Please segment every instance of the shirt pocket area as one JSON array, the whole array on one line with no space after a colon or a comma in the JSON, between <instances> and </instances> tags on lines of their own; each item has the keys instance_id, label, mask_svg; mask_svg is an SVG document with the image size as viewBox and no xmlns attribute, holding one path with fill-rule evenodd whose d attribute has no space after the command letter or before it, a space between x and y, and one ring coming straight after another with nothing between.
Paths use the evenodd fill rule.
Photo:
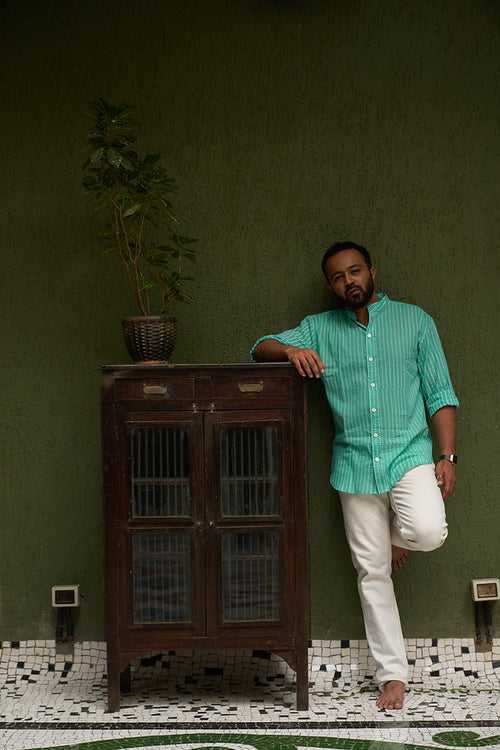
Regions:
<instances>
[{"instance_id":1,"label":"shirt pocket area","mask_svg":"<svg viewBox=\"0 0 500 750\"><path fill-rule=\"evenodd\" d=\"M332 411L337 435L341 433L345 436L358 436L367 434L369 427L369 396L366 381L366 372L364 375L350 364L327 365L323 377L326 394Z\"/></svg>"},{"instance_id":2,"label":"shirt pocket area","mask_svg":"<svg viewBox=\"0 0 500 750\"><path fill-rule=\"evenodd\" d=\"M328 385L329 388L334 388L337 386L339 366L337 365L333 364L325 364L325 369L321 376L326 386Z\"/></svg>"},{"instance_id":3,"label":"shirt pocket area","mask_svg":"<svg viewBox=\"0 0 500 750\"><path fill-rule=\"evenodd\" d=\"M341 368L336 364L331 364L327 365L325 362L325 370L322 375L322 379L325 387L326 394L331 406L334 408L334 402L336 405L339 399L343 399L343 395L345 391L345 386L343 383L344 378L341 375Z\"/></svg>"},{"instance_id":4,"label":"shirt pocket area","mask_svg":"<svg viewBox=\"0 0 500 750\"><path fill-rule=\"evenodd\" d=\"M416 362L413 358L397 358L387 361L379 377L380 385L380 429L392 435L403 435L408 429L411 415L413 410L411 405L415 397L415 387L418 392L418 374ZM378 386L375 390L376 397Z\"/></svg>"}]
</instances>

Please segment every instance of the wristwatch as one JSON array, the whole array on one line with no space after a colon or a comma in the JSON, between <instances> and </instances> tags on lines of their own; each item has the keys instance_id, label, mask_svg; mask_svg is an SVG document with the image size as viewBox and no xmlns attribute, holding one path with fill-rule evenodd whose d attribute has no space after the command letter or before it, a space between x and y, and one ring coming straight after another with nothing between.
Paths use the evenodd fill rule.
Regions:
<instances>
[{"instance_id":1,"label":"wristwatch","mask_svg":"<svg viewBox=\"0 0 500 750\"><path fill-rule=\"evenodd\" d=\"M443 459L448 461L454 464L457 464L458 457L457 454L442 454L438 457L438 461Z\"/></svg>"}]
</instances>

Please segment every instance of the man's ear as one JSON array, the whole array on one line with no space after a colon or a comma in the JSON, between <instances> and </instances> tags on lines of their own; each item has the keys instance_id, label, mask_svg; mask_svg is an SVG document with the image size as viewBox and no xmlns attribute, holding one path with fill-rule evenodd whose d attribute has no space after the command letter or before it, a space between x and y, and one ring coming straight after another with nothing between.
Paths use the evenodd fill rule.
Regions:
<instances>
[{"instance_id":1,"label":"man's ear","mask_svg":"<svg viewBox=\"0 0 500 750\"><path fill-rule=\"evenodd\" d=\"M377 273L377 272L376 268L372 266L372 268L370 269L372 276L372 277L374 281Z\"/></svg>"}]
</instances>

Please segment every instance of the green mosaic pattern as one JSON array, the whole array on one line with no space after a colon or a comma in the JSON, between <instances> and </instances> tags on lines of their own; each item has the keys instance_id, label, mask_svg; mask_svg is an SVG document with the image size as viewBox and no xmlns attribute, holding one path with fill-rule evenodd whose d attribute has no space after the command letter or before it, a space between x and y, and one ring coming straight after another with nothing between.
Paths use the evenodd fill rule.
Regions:
<instances>
[{"instance_id":1,"label":"green mosaic pattern","mask_svg":"<svg viewBox=\"0 0 500 750\"><path fill-rule=\"evenodd\" d=\"M500 744L500 735L490 737L482 738L476 732L468 731L452 731L439 733L433 736L434 741L450 747L481 747L491 745Z\"/></svg>"},{"instance_id":2,"label":"green mosaic pattern","mask_svg":"<svg viewBox=\"0 0 500 750\"><path fill-rule=\"evenodd\" d=\"M86 742L69 745L59 745L52 748L31 748L31 750L123 750L127 748L156 747L172 745L204 744L204 750L228 750L227 744L232 743L244 744L259 750L294 750L298 747L331 748L337 750L437 750L431 746L409 744L379 740L368 740L330 737L236 734L199 733L134 737ZM500 735L482 738L477 732L466 731L441 732L433 736L433 741L448 747L461 748L481 747L500 744Z\"/></svg>"}]
</instances>

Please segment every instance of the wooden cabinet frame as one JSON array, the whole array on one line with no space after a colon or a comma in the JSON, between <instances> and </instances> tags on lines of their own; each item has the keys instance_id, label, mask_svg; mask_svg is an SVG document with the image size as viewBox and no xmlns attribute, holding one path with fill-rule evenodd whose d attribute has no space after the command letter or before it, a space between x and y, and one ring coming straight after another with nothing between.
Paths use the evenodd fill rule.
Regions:
<instances>
[{"instance_id":1,"label":"wooden cabinet frame","mask_svg":"<svg viewBox=\"0 0 500 750\"><path fill-rule=\"evenodd\" d=\"M181 648L253 648L269 650L282 656L297 673L297 708L308 709L308 650L310 631L309 561L306 458L307 415L305 382L288 363L230 365L130 365L104 366L102 392L103 478L106 540L105 570L106 592L106 632L108 655L108 699L110 712L119 709L121 687L130 688L129 663L147 652ZM242 438L248 428L260 433L267 428L279 457L278 512L265 515L256 511L224 515L221 508L222 480L219 475L219 459L230 462L229 453L220 458L223 431L239 430L240 449L234 436L231 461L242 466L245 460ZM189 572L190 621L137 621L134 617L135 576L141 567L133 558L133 549L141 549L140 535L161 546L180 538L191 553L181 553ZM254 594L275 587L276 616L224 619L223 591L224 543L233 544L234 540L266 544L274 550L269 554L244 554L235 561L251 567L265 559L266 570L277 566L272 582L254 577ZM181 460L189 467L188 478L133 478L131 445L138 435L167 435L172 428L183 431L189 450ZM132 494L144 492L149 499L149 488L137 491L135 482L157 486L175 482L188 483L191 515L159 515L131 513ZM155 447L143 461L163 460L163 448ZM253 494L258 477L232 476L230 482L254 482ZM239 591L233 587L227 594L238 600ZM166 599L153 587L153 599ZM145 576L149 582L148 557ZM152 558L168 556L161 552ZM272 481L265 475L260 481Z\"/></svg>"}]
</instances>

